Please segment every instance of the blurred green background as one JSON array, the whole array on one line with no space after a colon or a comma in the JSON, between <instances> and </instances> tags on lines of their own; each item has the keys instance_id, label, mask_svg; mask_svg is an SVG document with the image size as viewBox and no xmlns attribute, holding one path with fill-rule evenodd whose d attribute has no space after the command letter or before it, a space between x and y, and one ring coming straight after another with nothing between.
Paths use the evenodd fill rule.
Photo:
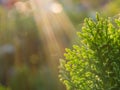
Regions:
<instances>
[{"instance_id":1,"label":"blurred green background","mask_svg":"<svg viewBox=\"0 0 120 90\"><path fill-rule=\"evenodd\" d=\"M67 47L71 47L71 44L74 43L75 37L76 37L75 33L79 30L80 30L84 18L88 17L95 18L96 11L97 13L98 11L101 15L111 17L118 17L119 19L120 4L120 0L43 0L31 0L31 2L26 0L0 0L0 90L65 90L65 88L59 81L58 74L59 58L63 58L64 49Z\"/></svg>"}]
</instances>

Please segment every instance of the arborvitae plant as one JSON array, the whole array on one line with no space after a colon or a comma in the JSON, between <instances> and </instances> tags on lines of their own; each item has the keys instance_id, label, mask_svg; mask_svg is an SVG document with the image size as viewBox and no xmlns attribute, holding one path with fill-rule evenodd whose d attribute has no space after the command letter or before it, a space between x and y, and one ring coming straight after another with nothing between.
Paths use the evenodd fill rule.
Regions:
<instances>
[{"instance_id":1,"label":"arborvitae plant","mask_svg":"<svg viewBox=\"0 0 120 90\"><path fill-rule=\"evenodd\" d=\"M120 20L118 19L110 18L106 18L100 17L97 13L96 18L96 20L94 20L90 18L86 18L84 21L83 28L82 26L82 31L77 33L78 37L78 45L73 45L73 48L71 49L66 48L66 53L64 54L65 58L65 59L60 60L60 79L66 86L67 90L120 90Z\"/></svg>"}]
</instances>

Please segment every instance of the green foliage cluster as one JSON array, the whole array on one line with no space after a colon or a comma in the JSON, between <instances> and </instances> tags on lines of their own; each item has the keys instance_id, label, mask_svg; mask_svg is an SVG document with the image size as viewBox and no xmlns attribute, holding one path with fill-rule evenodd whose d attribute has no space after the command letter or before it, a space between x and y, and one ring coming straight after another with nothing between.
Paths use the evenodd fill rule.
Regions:
<instances>
[{"instance_id":1,"label":"green foliage cluster","mask_svg":"<svg viewBox=\"0 0 120 90\"><path fill-rule=\"evenodd\" d=\"M11 90L11 89L0 85L0 90Z\"/></svg>"},{"instance_id":2,"label":"green foliage cluster","mask_svg":"<svg viewBox=\"0 0 120 90\"><path fill-rule=\"evenodd\" d=\"M120 20L118 19L110 18L106 18L100 17L97 13L96 18L96 20L92 20L91 18L86 18L84 21L83 28L82 26L82 31L77 33L79 42L78 45L73 45L73 48L71 49L66 48L66 53L64 54L65 58L60 60L60 80L66 85L67 89L68 90L119 90L120 88L120 44Z\"/></svg>"}]
</instances>

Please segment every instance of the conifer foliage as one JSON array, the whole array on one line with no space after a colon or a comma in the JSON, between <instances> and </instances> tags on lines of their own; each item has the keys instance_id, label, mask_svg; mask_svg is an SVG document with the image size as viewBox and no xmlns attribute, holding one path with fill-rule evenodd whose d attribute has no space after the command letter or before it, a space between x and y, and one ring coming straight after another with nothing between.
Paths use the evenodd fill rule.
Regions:
<instances>
[{"instance_id":1,"label":"conifer foliage","mask_svg":"<svg viewBox=\"0 0 120 90\"><path fill-rule=\"evenodd\" d=\"M84 21L84 23L81 31L77 33L78 37L78 42L80 42L76 45L73 45L73 48L71 49L66 48L66 53L64 54L65 58L60 60L60 79L66 86L67 90L119 90L120 88L120 21L119 19L109 18L104 18L97 14L96 16L96 20L94 20L90 18L86 18Z\"/></svg>"}]
</instances>

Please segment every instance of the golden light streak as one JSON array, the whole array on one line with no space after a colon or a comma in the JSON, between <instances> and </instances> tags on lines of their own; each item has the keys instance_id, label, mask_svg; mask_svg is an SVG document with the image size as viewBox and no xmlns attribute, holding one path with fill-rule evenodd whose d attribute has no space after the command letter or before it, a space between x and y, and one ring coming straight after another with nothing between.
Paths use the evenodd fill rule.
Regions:
<instances>
[{"instance_id":1,"label":"golden light streak","mask_svg":"<svg viewBox=\"0 0 120 90\"><path fill-rule=\"evenodd\" d=\"M52 0L30 0L32 4L32 8L34 8L34 17L37 25L39 29L40 37L41 38L43 39L43 44L45 48L45 51L49 60L48 59L48 64L49 62L50 66L56 69L55 67L57 67L56 64L59 61L54 59L60 59L55 57L55 56L59 57L61 56L63 52L65 47L65 42L67 45L67 40L66 38L70 39L68 40L72 39L75 31L73 30L75 30L73 26L69 20L67 16L63 10L61 5L59 3L55 2ZM47 8L47 5L52 7L48 8L50 7Z\"/></svg>"}]
</instances>

